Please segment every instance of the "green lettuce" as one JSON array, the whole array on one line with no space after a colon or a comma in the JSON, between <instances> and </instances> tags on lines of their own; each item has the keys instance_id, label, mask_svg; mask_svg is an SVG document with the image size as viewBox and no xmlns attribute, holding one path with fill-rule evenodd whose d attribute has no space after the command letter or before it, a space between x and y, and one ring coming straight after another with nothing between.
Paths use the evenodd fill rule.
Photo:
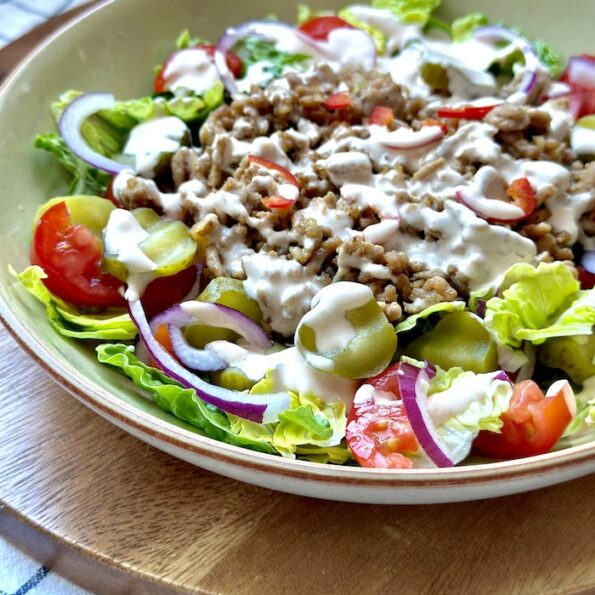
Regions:
<instances>
[{"instance_id":1,"label":"green lettuce","mask_svg":"<svg viewBox=\"0 0 595 595\"><path fill-rule=\"evenodd\" d=\"M180 33L176 39L175 46L179 50L195 47L196 45L204 43L204 39L197 37L193 37L187 28Z\"/></svg>"},{"instance_id":2,"label":"green lettuce","mask_svg":"<svg viewBox=\"0 0 595 595\"><path fill-rule=\"evenodd\" d=\"M52 294L43 283L42 280L48 277L40 266L31 266L18 274L11 266L10 271L21 283L28 292L46 306L46 312L50 323L57 332L65 336L78 339L113 340L130 340L136 336L137 331L128 314L120 311L109 311L103 314L86 314Z\"/></svg>"},{"instance_id":3,"label":"green lettuce","mask_svg":"<svg viewBox=\"0 0 595 595\"><path fill-rule=\"evenodd\" d=\"M577 413L566 429L563 436L556 446L556 448L566 448L582 444L591 440L595 440L595 375L584 381L581 391L575 393L577 408Z\"/></svg>"},{"instance_id":4,"label":"green lettuce","mask_svg":"<svg viewBox=\"0 0 595 595\"><path fill-rule=\"evenodd\" d=\"M209 437L229 444L246 447L263 452L274 453L274 449L265 440L253 440L247 435L239 435L233 432L229 421L225 413L201 400L193 389L187 389L155 368L148 366L140 361L134 353L134 347L121 344L102 344L96 348L98 361L119 371L132 380L136 386L147 392L159 407L195 427L202 434Z\"/></svg>"},{"instance_id":5,"label":"green lettuce","mask_svg":"<svg viewBox=\"0 0 595 595\"><path fill-rule=\"evenodd\" d=\"M580 291L580 285L566 265L560 262L555 263L542 263L536 268L526 264L516 264L506 272L500 290L503 297L493 297L487 301L485 323L500 343L508 347L519 348L524 340L536 344L542 344L547 338L555 337L590 334L595 323L595 290Z\"/></svg>"},{"instance_id":6,"label":"green lettuce","mask_svg":"<svg viewBox=\"0 0 595 595\"><path fill-rule=\"evenodd\" d=\"M222 83L217 83L207 91L200 97L194 96L175 97L167 100L161 105L164 114L178 117L186 123L204 120L208 115L212 111L222 104L224 100L224 87Z\"/></svg>"},{"instance_id":7,"label":"green lettuce","mask_svg":"<svg viewBox=\"0 0 595 595\"><path fill-rule=\"evenodd\" d=\"M424 26L428 21L432 12L441 4L440 0L373 0L372 5L374 8L385 9L391 12L404 23L417 23Z\"/></svg>"},{"instance_id":8,"label":"green lettuce","mask_svg":"<svg viewBox=\"0 0 595 595\"><path fill-rule=\"evenodd\" d=\"M234 48L234 52L240 57L246 69L255 64L263 62L269 63L263 70L270 73L272 78L282 76L286 67L301 64L311 59L311 56L306 54L293 54L282 51L277 48L274 43L255 37L247 37L239 42Z\"/></svg>"},{"instance_id":9,"label":"green lettuce","mask_svg":"<svg viewBox=\"0 0 595 595\"><path fill-rule=\"evenodd\" d=\"M50 133L36 136L34 147L48 152L56 157L64 169L70 175L69 192L70 195L87 195L102 196L105 192L111 180L111 176L105 172L100 171L92 167L74 155L74 154L68 147L62 137L55 133Z\"/></svg>"},{"instance_id":10,"label":"green lettuce","mask_svg":"<svg viewBox=\"0 0 595 595\"><path fill-rule=\"evenodd\" d=\"M408 331L414 328L420 320L422 320L436 313L447 313L455 311L463 311L466 307L465 302L459 301L455 301L451 302L441 302L428 307L417 314L409 316L395 327L396 334Z\"/></svg>"},{"instance_id":11,"label":"green lettuce","mask_svg":"<svg viewBox=\"0 0 595 595\"><path fill-rule=\"evenodd\" d=\"M451 24L451 37L454 42L458 42L463 41L471 36L471 34L475 28L488 24L488 19L484 14L476 12L478 13L472 13L457 19Z\"/></svg>"},{"instance_id":12,"label":"green lettuce","mask_svg":"<svg viewBox=\"0 0 595 595\"><path fill-rule=\"evenodd\" d=\"M305 4L301 3L297 6L296 18L296 22L298 26L308 21L321 16L328 16L333 15L333 11L322 11L316 10Z\"/></svg>"},{"instance_id":13,"label":"green lettuce","mask_svg":"<svg viewBox=\"0 0 595 595\"><path fill-rule=\"evenodd\" d=\"M132 380L136 386L149 393L159 407L195 427L203 435L227 443L273 454L278 453L286 457L294 458L298 456L304 459L341 464L351 457L346 447L340 444L345 428L346 419L345 406L342 402L328 405L313 396L292 394L292 407L280 415L280 421L274 424L260 424L226 413L202 401L193 389L187 389L160 371L141 362L134 353L134 347L121 344L103 344L96 347L98 361L118 370ZM266 392L271 382L265 378L251 392Z\"/></svg>"},{"instance_id":14,"label":"green lettuce","mask_svg":"<svg viewBox=\"0 0 595 595\"><path fill-rule=\"evenodd\" d=\"M561 55L551 46L541 40L537 40L532 42L541 63L547 67L552 77L556 78L561 74L564 69L564 60Z\"/></svg>"}]
</instances>

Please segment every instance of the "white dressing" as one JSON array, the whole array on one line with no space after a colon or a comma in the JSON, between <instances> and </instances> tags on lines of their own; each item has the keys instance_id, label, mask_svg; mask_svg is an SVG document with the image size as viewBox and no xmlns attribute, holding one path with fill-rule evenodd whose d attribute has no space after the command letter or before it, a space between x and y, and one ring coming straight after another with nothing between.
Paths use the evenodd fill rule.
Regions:
<instances>
[{"instance_id":1,"label":"white dressing","mask_svg":"<svg viewBox=\"0 0 595 595\"><path fill-rule=\"evenodd\" d=\"M189 92L202 95L220 81L217 70L214 65L212 59L205 50L198 48L189 48L175 53L167 63L163 72L163 76L167 82L167 88L176 95L185 95Z\"/></svg>"}]
</instances>

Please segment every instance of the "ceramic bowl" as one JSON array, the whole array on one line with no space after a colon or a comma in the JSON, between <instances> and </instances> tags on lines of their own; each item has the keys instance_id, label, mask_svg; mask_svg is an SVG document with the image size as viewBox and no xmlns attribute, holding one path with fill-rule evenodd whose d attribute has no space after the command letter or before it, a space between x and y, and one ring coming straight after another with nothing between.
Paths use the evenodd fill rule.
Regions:
<instances>
[{"instance_id":1,"label":"ceramic bowl","mask_svg":"<svg viewBox=\"0 0 595 595\"><path fill-rule=\"evenodd\" d=\"M484 498L528 490L571 479L595 471L595 442L523 460L440 469L385 472L381 470L331 466L290 460L237 448L197 435L191 427L157 408L133 390L127 379L96 363L93 350L56 334L48 324L43 308L17 286L8 271L9 263L19 270L27 266L32 217L39 204L65 191L65 181L51 157L33 148L34 135L54 129L49 109L50 102L66 89L108 91L123 99L145 95L150 91L153 69L171 50L173 41L181 30L189 27L194 34L214 41L225 27L275 11L284 20L294 20L295 9L289 2L276 6L260 1L221 0L207 3L194 0L116 0L93 10L63 29L33 53L4 84L0 93L0 236L3 242L0 257L0 308L5 325L38 364L83 403L125 431L177 457L217 473L265 487L315 497L368 503L428 503ZM547 39L568 54L592 49L591 23L592 0L575 0L571 6L558 0L525 0L521 5L517 0L451 1L442 10L449 17L480 9L494 20L513 23L532 36ZM310 2L316 8L338 8L340 3L331 0ZM21 388L26 391L26 378Z\"/></svg>"}]
</instances>

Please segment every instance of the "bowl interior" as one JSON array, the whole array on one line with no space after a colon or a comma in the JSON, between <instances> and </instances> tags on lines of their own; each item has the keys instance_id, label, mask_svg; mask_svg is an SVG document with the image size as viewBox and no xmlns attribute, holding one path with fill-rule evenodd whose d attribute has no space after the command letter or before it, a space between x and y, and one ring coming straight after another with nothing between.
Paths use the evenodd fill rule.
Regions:
<instances>
[{"instance_id":1,"label":"bowl interior","mask_svg":"<svg viewBox=\"0 0 595 595\"><path fill-rule=\"evenodd\" d=\"M116 0L102 7L57 35L18 70L3 87L0 93L0 209L0 236L4 243L0 256L0 301L7 322L35 353L85 390L101 391L108 399L110 394L136 410L151 413L159 418L188 429L188 425L163 412L133 391L127 380L96 363L93 350L56 334L48 323L43 308L20 288L8 271L9 264L19 271L27 266L32 218L37 207L43 202L66 191L65 181L54 158L34 149L33 142L36 134L55 130L49 110L50 103L65 90L108 91L123 99L150 94L153 67L162 61L172 49L175 38L182 29L189 28L192 34L214 41L225 27L270 13L272 4L256 0L249 2L226 0L206 3L193 0L171 0L166 4L158 0ZM521 4L513 0L460 0L445 3L441 13L450 18L475 10L485 12L494 20L514 24L531 36L547 40L566 54L589 50L591 42L592 20L584 17L592 12L592 0L575 0L569 15L567 5L556 0L526 0ZM294 4L280 3L274 10L280 19L293 21L295 16ZM345 4L330 0L308 2L315 8L337 8Z\"/></svg>"}]
</instances>

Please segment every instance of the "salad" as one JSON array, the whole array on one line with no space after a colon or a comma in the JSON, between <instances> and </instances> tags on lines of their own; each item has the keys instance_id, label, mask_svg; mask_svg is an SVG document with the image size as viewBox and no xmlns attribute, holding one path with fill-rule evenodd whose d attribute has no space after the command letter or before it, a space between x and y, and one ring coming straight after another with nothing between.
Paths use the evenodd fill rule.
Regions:
<instances>
[{"instance_id":1,"label":"salad","mask_svg":"<svg viewBox=\"0 0 595 595\"><path fill-rule=\"evenodd\" d=\"M149 400L212 439L270 454L325 463L382 468L448 467L467 462L527 457L595 439L595 57L587 54L563 60L552 47L474 12L447 24L433 14L440 0L373 0L372 6L351 5L336 13L299 8L296 26L271 18L234 25L214 44L183 31L157 71L146 97L122 100L110 94L68 90L51 105L59 130L38 136L34 145L55 155L71 180L68 193L41 204L34 218L29 267L15 276L45 306L49 322L59 334L91 344L100 363L125 375Z\"/></svg>"}]
</instances>

